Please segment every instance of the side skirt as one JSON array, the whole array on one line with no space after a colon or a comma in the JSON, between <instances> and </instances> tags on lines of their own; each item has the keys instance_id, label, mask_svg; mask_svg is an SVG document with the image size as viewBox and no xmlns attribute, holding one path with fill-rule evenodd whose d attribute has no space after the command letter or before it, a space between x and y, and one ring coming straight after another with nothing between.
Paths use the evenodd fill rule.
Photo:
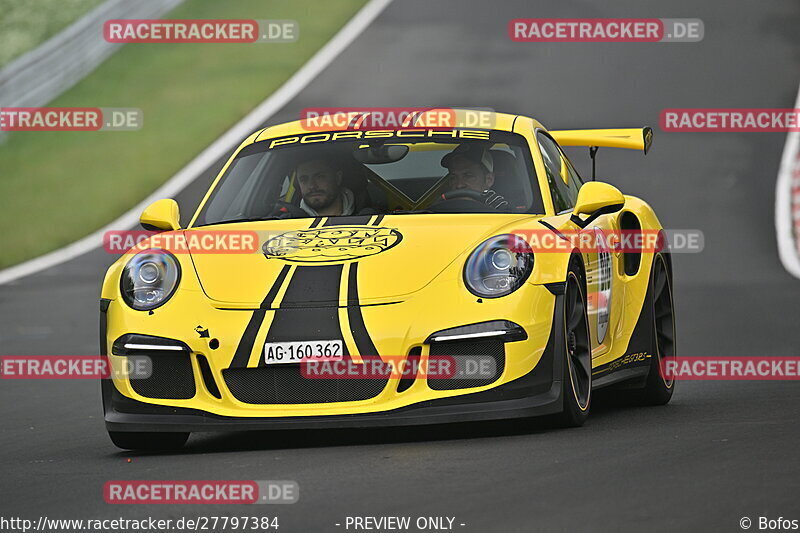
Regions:
<instances>
[{"instance_id":1,"label":"side skirt","mask_svg":"<svg viewBox=\"0 0 800 533\"><path fill-rule=\"evenodd\" d=\"M625 381L625 387L634 387L643 386L648 375L652 359L655 355L655 340L653 336L653 324L654 318L653 303L652 271L650 272L644 301L635 326L623 355L616 359L593 369L593 389L598 389Z\"/></svg>"}]
</instances>

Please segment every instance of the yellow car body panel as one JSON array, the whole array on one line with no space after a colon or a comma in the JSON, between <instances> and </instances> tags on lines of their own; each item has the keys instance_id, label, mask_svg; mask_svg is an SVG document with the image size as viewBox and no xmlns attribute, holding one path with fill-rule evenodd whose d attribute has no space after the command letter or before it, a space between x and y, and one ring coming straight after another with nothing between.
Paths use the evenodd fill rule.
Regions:
<instances>
[{"instance_id":1,"label":"yellow car body panel","mask_svg":"<svg viewBox=\"0 0 800 533\"><path fill-rule=\"evenodd\" d=\"M554 327L559 284L564 284L571 257L579 255L586 269L592 349L592 367L598 375L630 354L629 345L646 298L653 253L643 253L637 273L625 274L624 253L612 253L610 273L613 296L603 313L608 327L600 340L597 302L590 295L601 292L599 276L591 275L598 253L536 253L532 274L517 291L499 298L478 298L466 289L463 279L464 264L471 252L488 237L522 230L547 231L543 221L556 230L576 230L568 212L556 215L536 135L545 128L532 118L493 113L493 129L518 133L528 141L545 212L528 214L434 214L370 216L352 227L364 229L382 228L382 238L396 240L377 253L361 256L342 247L340 258L267 257L263 254L175 254L182 273L179 287L169 301L152 311L136 311L123 302L120 286L121 270L136 252L125 254L108 270L100 296L105 303L103 349L121 375L112 380L115 393L138 403L185 409L221 417L274 418L383 413L436 400L481 393L519 380L537 369ZM365 400L315 403L251 403L238 400L228 387L224 370L231 368L237 356L242 367L255 368L262 364L262 350L273 320L286 310L284 297L297 272L336 266L335 303L309 300L306 308L334 309L346 348L356 361L361 355L353 319L361 322L380 356L405 356L418 347L423 362L431 352L427 340L434 332L491 320L506 320L523 327L528 339L505 343L505 364L500 378L488 385L454 390L433 390L424 379L416 379L406 390L398 391L398 379L391 378L379 394ZM128 333L179 340L189 348L195 395L184 399L154 398L138 394L125 375L125 355L113 355L115 341ZM302 218L236 224L236 230L255 230L264 241L287 232L336 230L336 226L326 226L327 219ZM627 195L623 211L598 217L592 227L617 230L624 212L633 214L645 230L662 229L652 209L642 200ZM255 142L316 133L298 121L266 128L249 136L237 151ZM236 154L232 155L212 185L183 234L200 230L191 226ZM220 397L210 391L197 356L207 361ZM203 231L231 230L233 225L203 226ZM252 333L251 345L242 348L247 329ZM352 283L357 284L358 302L351 301ZM266 306L265 295L272 288L275 292Z\"/></svg>"}]
</instances>

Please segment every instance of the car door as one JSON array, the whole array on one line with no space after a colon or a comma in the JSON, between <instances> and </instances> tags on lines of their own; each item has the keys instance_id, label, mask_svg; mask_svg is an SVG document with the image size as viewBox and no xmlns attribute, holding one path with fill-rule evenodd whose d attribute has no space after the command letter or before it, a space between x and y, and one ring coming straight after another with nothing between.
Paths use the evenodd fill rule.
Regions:
<instances>
[{"instance_id":1,"label":"car door","mask_svg":"<svg viewBox=\"0 0 800 533\"><path fill-rule=\"evenodd\" d=\"M599 357L610 349L616 322L622 315L620 311L612 309L614 303L623 301L619 293L622 289L622 285L613 266L616 262L608 237L618 230L616 214L600 216L582 230L569 220L583 181L563 151L552 137L540 130L537 134L537 140L544 164L557 221L556 227L564 233L591 233L590 238L582 241L591 244L582 248L586 273L588 312L594 357Z\"/></svg>"}]
</instances>

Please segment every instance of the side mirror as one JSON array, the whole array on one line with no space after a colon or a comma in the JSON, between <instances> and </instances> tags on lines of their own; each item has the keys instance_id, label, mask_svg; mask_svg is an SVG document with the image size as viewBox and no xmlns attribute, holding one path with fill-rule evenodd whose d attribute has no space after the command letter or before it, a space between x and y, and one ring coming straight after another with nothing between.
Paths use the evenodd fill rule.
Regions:
<instances>
[{"instance_id":1,"label":"side mirror","mask_svg":"<svg viewBox=\"0 0 800 533\"><path fill-rule=\"evenodd\" d=\"M176 201L172 199L162 199L154 202L144 209L140 217L140 223L143 228L147 230L155 230L170 231L180 229L180 221L179 207Z\"/></svg>"},{"instance_id":2,"label":"side mirror","mask_svg":"<svg viewBox=\"0 0 800 533\"><path fill-rule=\"evenodd\" d=\"M613 213L619 211L624 206L625 200L623 194L616 188L610 184L593 181L584 184L580 189L571 219L577 225L582 228L589 224L592 221L602 215ZM578 215L588 215L588 219L582 220Z\"/></svg>"}]
</instances>

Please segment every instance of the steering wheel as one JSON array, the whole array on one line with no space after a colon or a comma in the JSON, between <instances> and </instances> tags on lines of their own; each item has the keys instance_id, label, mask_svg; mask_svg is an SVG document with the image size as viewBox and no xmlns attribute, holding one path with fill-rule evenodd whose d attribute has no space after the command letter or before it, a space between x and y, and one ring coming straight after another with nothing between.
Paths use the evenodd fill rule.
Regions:
<instances>
[{"instance_id":1,"label":"steering wheel","mask_svg":"<svg viewBox=\"0 0 800 533\"><path fill-rule=\"evenodd\" d=\"M271 216L276 216L282 218L296 218L308 216L306 212L299 207L291 203L282 201L277 201L271 213Z\"/></svg>"},{"instance_id":2,"label":"steering wheel","mask_svg":"<svg viewBox=\"0 0 800 533\"><path fill-rule=\"evenodd\" d=\"M483 193L479 192L469 189L455 189L446 192L442 194L442 200L450 200L460 198L464 198L474 200L483 203L484 201L484 197Z\"/></svg>"}]
</instances>

